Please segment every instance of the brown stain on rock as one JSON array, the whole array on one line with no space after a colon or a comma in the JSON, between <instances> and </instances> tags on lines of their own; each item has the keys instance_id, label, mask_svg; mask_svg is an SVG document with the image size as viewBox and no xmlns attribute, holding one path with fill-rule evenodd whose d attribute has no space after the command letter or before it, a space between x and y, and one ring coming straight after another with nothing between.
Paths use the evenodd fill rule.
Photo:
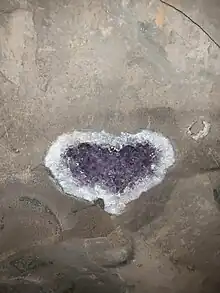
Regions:
<instances>
[{"instance_id":1,"label":"brown stain on rock","mask_svg":"<svg viewBox=\"0 0 220 293\"><path fill-rule=\"evenodd\" d=\"M158 27L162 27L164 23L165 17L165 11L166 7L165 9L164 4L161 3L158 8L157 10L156 19L155 17L155 22Z\"/></svg>"}]
</instances>

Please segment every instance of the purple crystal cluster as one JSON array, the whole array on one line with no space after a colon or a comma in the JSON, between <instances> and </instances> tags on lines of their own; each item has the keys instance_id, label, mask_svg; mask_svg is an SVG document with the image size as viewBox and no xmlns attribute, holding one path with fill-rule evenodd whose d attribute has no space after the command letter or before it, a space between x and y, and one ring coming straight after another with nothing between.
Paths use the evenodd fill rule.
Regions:
<instances>
[{"instance_id":1,"label":"purple crystal cluster","mask_svg":"<svg viewBox=\"0 0 220 293\"><path fill-rule=\"evenodd\" d=\"M84 142L76 145L69 146L66 150L63 156L63 159L67 166L71 171L73 177L77 180L80 185L88 185L92 187L97 184L113 193L123 193L126 187L132 188L137 181L153 175L154 171L153 165L156 165L158 161L160 153L154 146L147 142L143 144L139 143L132 145L124 145L118 148L107 145L102 145Z\"/></svg>"}]
</instances>

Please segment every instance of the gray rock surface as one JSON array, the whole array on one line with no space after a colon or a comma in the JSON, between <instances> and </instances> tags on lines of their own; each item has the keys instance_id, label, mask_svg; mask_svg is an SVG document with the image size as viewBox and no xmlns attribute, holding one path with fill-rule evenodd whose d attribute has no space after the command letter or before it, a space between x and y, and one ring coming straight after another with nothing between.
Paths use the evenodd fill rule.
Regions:
<instances>
[{"instance_id":1,"label":"gray rock surface","mask_svg":"<svg viewBox=\"0 0 220 293\"><path fill-rule=\"evenodd\" d=\"M65 292L72 287L72 292L87 292L88 288L96 292L141 292L214 293L220 291L219 276L219 208L213 197L213 188L219 185L220 148L219 143L219 95L220 55L219 47L197 26L176 10L158 1L126 0L82 1L0 0L0 118L0 268L1 292ZM160 132L171 139L176 153L176 162L162 184L141 195L139 199L129 204L124 214L118 217L111 217L93 203L81 202L63 195L49 178L42 164L47 148L58 135L73 130L104 130L116 134L125 131L133 133L146 128ZM207 31L214 40L220 43L219 29L220 23L219 17L220 7L218 1L169 1L182 10ZM192 125L192 132L199 132L202 126L193 122L204 120L210 124L210 129L205 137L196 142L188 131ZM216 172L207 172L214 167Z\"/></svg>"}]
</instances>

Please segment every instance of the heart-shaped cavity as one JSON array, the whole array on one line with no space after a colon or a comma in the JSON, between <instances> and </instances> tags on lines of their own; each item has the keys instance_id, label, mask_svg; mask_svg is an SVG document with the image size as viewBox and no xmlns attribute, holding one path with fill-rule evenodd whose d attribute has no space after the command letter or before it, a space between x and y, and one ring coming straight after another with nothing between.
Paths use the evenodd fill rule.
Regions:
<instances>
[{"instance_id":1,"label":"heart-shaped cavity","mask_svg":"<svg viewBox=\"0 0 220 293\"><path fill-rule=\"evenodd\" d=\"M125 188L133 188L135 184L140 178L144 178L146 175L153 176L153 165L157 162L160 155L158 151L151 144L147 143L143 144L139 143L135 145L123 145L116 148L109 145L99 145L92 143L84 142L77 145L73 145L68 147L63 157L67 164L67 166L71 171L73 177L77 179L80 185L88 185L93 187L97 184L116 194L124 192Z\"/></svg>"},{"instance_id":2,"label":"heart-shaped cavity","mask_svg":"<svg viewBox=\"0 0 220 293\"><path fill-rule=\"evenodd\" d=\"M51 146L45 159L45 166L50 169L54 177L63 189L65 193L88 200L93 201L98 198L103 198L105 203L105 209L109 212L116 214L120 213L124 208L127 203L139 197L142 192L146 191L162 181L168 168L174 163L174 152L171 144L168 139L157 133L145 130L135 134L123 133L117 137L103 131L99 133L74 131L76 132L61 135Z\"/></svg>"}]
</instances>

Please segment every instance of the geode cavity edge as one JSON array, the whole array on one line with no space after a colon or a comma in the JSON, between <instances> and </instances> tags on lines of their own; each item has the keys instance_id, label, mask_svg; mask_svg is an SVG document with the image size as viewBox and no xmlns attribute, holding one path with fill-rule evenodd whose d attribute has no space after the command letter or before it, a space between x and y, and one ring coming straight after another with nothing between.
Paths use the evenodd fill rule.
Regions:
<instances>
[{"instance_id":1,"label":"geode cavity edge","mask_svg":"<svg viewBox=\"0 0 220 293\"><path fill-rule=\"evenodd\" d=\"M174 162L174 151L172 145L168 139L161 134L147 130L144 130L136 134L122 133L119 137L105 132L84 132L76 131L59 136L56 141L52 144L45 158L45 166L50 169L54 177L59 183L65 193L81 198L92 201L98 198L103 198L105 205L105 210L114 214L118 214L122 212L127 203L139 197L142 192L147 190L160 183L164 178L167 170Z\"/></svg>"}]
</instances>

